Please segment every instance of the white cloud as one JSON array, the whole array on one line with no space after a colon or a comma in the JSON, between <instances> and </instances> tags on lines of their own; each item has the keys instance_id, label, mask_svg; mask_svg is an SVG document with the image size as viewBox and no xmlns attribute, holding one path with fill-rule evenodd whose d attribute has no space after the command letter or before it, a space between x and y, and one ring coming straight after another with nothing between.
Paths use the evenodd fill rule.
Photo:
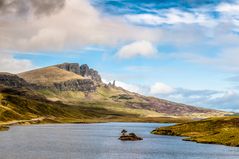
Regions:
<instances>
[{"instance_id":1,"label":"white cloud","mask_svg":"<svg viewBox=\"0 0 239 159\"><path fill-rule=\"evenodd\" d=\"M239 1L238 1L234 3L225 3L225 2L218 5L215 10L221 14L220 20L224 23L232 24L238 26L239 24L238 15L239 17Z\"/></svg>"},{"instance_id":2,"label":"white cloud","mask_svg":"<svg viewBox=\"0 0 239 159\"><path fill-rule=\"evenodd\" d=\"M221 12L233 13L234 14L239 12L239 3L238 2L236 3L225 3L225 2L220 4L216 7L216 11Z\"/></svg>"},{"instance_id":3,"label":"white cloud","mask_svg":"<svg viewBox=\"0 0 239 159\"><path fill-rule=\"evenodd\" d=\"M139 86L131 84L128 84L124 82L120 81L116 81L115 85L116 83L116 86L121 87L132 92L138 93L142 94L143 92L142 88Z\"/></svg>"},{"instance_id":4,"label":"white cloud","mask_svg":"<svg viewBox=\"0 0 239 159\"><path fill-rule=\"evenodd\" d=\"M192 25L196 24L208 28L221 27L221 25L226 23L228 25L239 25L239 19L238 21L239 11L239 2L238 0L234 3L230 2L231 3L223 2L213 7L206 6L206 7L195 8L188 11L173 8L156 10L153 9L148 11L154 12L154 14L146 13L148 14L129 14L124 16L126 20L135 24L144 25L156 26L165 24L174 25L182 25L180 24L188 25ZM219 15L220 16L214 17L213 13L219 13Z\"/></svg>"},{"instance_id":5,"label":"white cloud","mask_svg":"<svg viewBox=\"0 0 239 159\"><path fill-rule=\"evenodd\" d=\"M150 87L150 94L156 95L161 94L169 94L174 92L175 90L171 87L170 86L160 82L158 82L156 83Z\"/></svg>"},{"instance_id":6,"label":"white cloud","mask_svg":"<svg viewBox=\"0 0 239 159\"><path fill-rule=\"evenodd\" d=\"M145 14L127 15L125 16L126 20L137 24L152 25L154 26L164 24L198 24L204 26L213 26L216 24L212 18L211 18L206 14L201 13L197 12L194 13L182 11L177 9L165 9L167 10L163 10L161 13L157 14Z\"/></svg>"},{"instance_id":7,"label":"white cloud","mask_svg":"<svg viewBox=\"0 0 239 159\"><path fill-rule=\"evenodd\" d=\"M179 43L179 45L186 44L197 43L206 39L210 31L203 29L199 29L193 25L198 24L202 26L217 27L217 24L223 20L216 20L211 17L205 12L196 10L191 12L188 12L176 9L168 9L157 11L158 13L154 15L150 14L128 15L125 18L134 23L154 25L167 24L171 25L164 28L158 27L146 27L127 23L121 16L110 16L102 13L92 6L89 0L66 0L64 7L59 8L51 14L44 14L39 17L33 14L30 9L29 13L20 17L15 15L16 13L8 15L2 14L0 16L0 49L3 50L32 51L30 52L43 51L57 51L77 49L90 45L100 45L115 46L119 43L133 41L147 41L155 43L160 42L167 42L175 45ZM213 33L218 36L220 32L218 34L217 29L213 29ZM233 17L233 20L229 19L229 22L233 23L237 19ZM223 33L222 38L228 33ZM228 19L226 16L224 20Z\"/></svg>"},{"instance_id":8,"label":"white cloud","mask_svg":"<svg viewBox=\"0 0 239 159\"><path fill-rule=\"evenodd\" d=\"M30 12L26 15L19 17L14 14L6 15L0 15L0 28L1 26L0 35L1 33L0 42L0 48L3 49L23 51L60 51L64 49L75 49L82 48L82 46L93 45L95 44L100 45L107 45L112 46L120 42L125 41L146 40L153 41L160 40L161 36L161 29L151 29L142 27L138 27L125 23L121 18L102 15L101 12L92 6L89 0L67 0L63 8L58 11L46 16L36 16Z\"/></svg>"},{"instance_id":9,"label":"white cloud","mask_svg":"<svg viewBox=\"0 0 239 159\"><path fill-rule=\"evenodd\" d=\"M157 51L157 49L148 41L137 41L135 42L134 42L130 44L124 46L117 52L117 56L120 58L124 59L133 57L138 56L151 57L156 55Z\"/></svg>"},{"instance_id":10,"label":"white cloud","mask_svg":"<svg viewBox=\"0 0 239 159\"><path fill-rule=\"evenodd\" d=\"M20 59L16 59L12 54L2 53L0 55L0 72L7 72L14 73L18 73L30 70L31 69L35 68L31 62L30 60Z\"/></svg>"},{"instance_id":11,"label":"white cloud","mask_svg":"<svg viewBox=\"0 0 239 159\"><path fill-rule=\"evenodd\" d=\"M133 41L142 41L142 40L154 42L168 42L172 44L183 43L188 45L191 42L199 42L194 39L205 40L208 36L208 28L200 29L191 25L198 24L202 26L226 28L216 24L221 24L221 22L227 21L230 29L234 23L239 25L238 18L238 12L236 12L238 4L234 4L224 3L219 5L216 10L223 14L219 19L214 18L207 13L214 10L205 9L207 11L195 10L188 12L177 9L171 9L157 10L155 14L126 15L126 20L139 24L147 24L152 25L169 24L173 26L159 27L146 27L129 24L121 16L111 16L104 14L92 6L89 0L66 0L63 8L61 5L56 10L50 14L46 10L47 15L35 16L33 12L37 12L37 9L26 8L30 11L27 15L23 14L20 17L15 15L19 12L14 12L14 14L0 14L0 49L7 49L21 51L57 51L65 49L77 49L87 45L95 45L93 44L114 46L119 43ZM229 16L223 16L232 9L234 11L235 16L229 18ZM220 33L216 29L212 29L217 37ZM25 3L21 3L16 0L23 8ZM223 33L221 37L225 37L227 33ZM17 11L12 8L8 11ZM54 4L58 1L54 0Z\"/></svg>"}]
</instances>

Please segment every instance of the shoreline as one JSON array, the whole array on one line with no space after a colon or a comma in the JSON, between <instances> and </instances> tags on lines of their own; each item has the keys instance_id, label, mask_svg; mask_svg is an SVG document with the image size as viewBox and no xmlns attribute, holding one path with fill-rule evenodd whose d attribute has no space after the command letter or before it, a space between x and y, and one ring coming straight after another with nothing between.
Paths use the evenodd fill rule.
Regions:
<instances>
[{"instance_id":1,"label":"shoreline","mask_svg":"<svg viewBox=\"0 0 239 159\"><path fill-rule=\"evenodd\" d=\"M229 144L225 144L217 142L207 141L200 141L193 139L191 139L187 137L182 139L184 141L185 141L197 143L204 144L219 145L227 146L232 147L239 147L239 145L235 145L235 146ZM181 137L183 137L182 135Z\"/></svg>"},{"instance_id":2,"label":"shoreline","mask_svg":"<svg viewBox=\"0 0 239 159\"><path fill-rule=\"evenodd\" d=\"M3 131L7 131L13 126L21 126L32 125L51 124L92 124L103 123L118 122L122 122L143 123L173 123L171 122L154 121L146 120L126 120L128 121L120 119L109 120L101 119L96 122L95 119L90 119L82 121L79 120L68 122L57 121L55 118L51 118L41 117L40 118L36 118L28 120L11 121L9 122L4 123L0 123L0 134L2 130ZM206 141L200 141L192 137L183 135L175 134L170 134L156 133L156 131L154 130L149 133L155 135L174 136L183 137L182 141L196 142L194 143L206 144L221 145L233 147L239 147L239 145L232 145L218 142Z\"/></svg>"},{"instance_id":3,"label":"shoreline","mask_svg":"<svg viewBox=\"0 0 239 159\"><path fill-rule=\"evenodd\" d=\"M27 120L19 120L4 122L0 122L0 132L3 131L7 131L9 130L11 126L21 125L22 126L27 125L46 124L87 124L100 123L119 122L123 122L142 123L180 123L187 122L190 120L188 119L181 119L166 117L157 117L137 118L121 118L103 119L105 118L97 119L72 119L64 118L46 117L38 117L40 118L35 118Z\"/></svg>"},{"instance_id":4,"label":"shoreline","mask_svg":"<svg viewBox=\"0 0 239 159\"><path fill-rule=\"evenodd\" d=\"M99 119L73 119L65 118L45 117L38 117L40 118L35 118L27 120L19 120L4 122L0 123L0 134L2 130L3 131L7 131L9 130L11 126L15 126L20 125L20 126L31 125L50 124L89 124L100 123L119 122L123 122L142 123L182 123L186 122L191 121L191 119L181 118L161 117L155 117L135 118L113 118L107 119L103 118Z\"/></svg>"},{"instance_id":5,"label":"shoreline","mask_svg":"<svg viewBox=\"0 0 239 159\"><path fill-rule=\"evenodd\" d=\"M150 133L154 135L170 136L180 137L182 138L181 140L183 141L192 142L200 144L206 144L215 145L219 145L233 147L239 147L239 145L234 145L226 144L218 142L206 141L199 141L190 137L191 136L176 135L170 135L158 134L152 133L153 131Z\"/></svg>"}]
</instances>

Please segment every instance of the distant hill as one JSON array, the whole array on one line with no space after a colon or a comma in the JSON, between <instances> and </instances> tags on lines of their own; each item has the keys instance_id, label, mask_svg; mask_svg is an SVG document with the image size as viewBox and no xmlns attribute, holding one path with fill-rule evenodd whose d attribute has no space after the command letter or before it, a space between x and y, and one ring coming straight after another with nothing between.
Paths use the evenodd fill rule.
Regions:
<instances>
[{"instance_id":1,"label":"distant hill","mask_svg":"<svg viewBox=\"0 0 239 159\"><path fill-rule=\"evenodd\" d=\"M9 91L14 94L5 93L0 90L0 95L5 96L12 96L11 101L7 101L13 104L13 98L18 99L19 106L21 99L26 99L29 103L26 110L20 113L16 111L19 115L26 112L30 115L27 117L36 117L35 113L31 114L27 110L31 109L31 103L34 108L39 101L40 98L45 100L40 100L42 108L36 107L42 110L47 109L56 109L55 113L60 112L68 105L70 110L72 106L76 109L81 109L81 107L87 108L88 113L91 113L91 118L96 117L94 118L102 117L102 112L110 112L108 118L130 117L145 118L170 117L171 118L203 118L215 116L223 116L230 113L186 105L152 97L148 97L132 92L126 90L120 87L115 86L114 83L107 84L103 83L99 74L96 70L89 68L87 64L81 65L74 63L66 63L24 72L17 75L6 73L0 73L0 88L5 88L1 90L16 90L30 94L35 94L35 97L22 95L15 91ZM0 113L5 113L9 111L5 106L0 105ZM42 112L36 111L40 113L36 116L47 114L46 115L56 116L53 114L48 114L46 110ZM88 116L76 111L73 113L77 115L77 112L86 118ZM73 119L80 118L80 116L77 117L73 114ZM14 107L18 107L17 103L14 103ZM62 111L67 114L70 115L68 111ZM58 105L53 103L62 103ZM105 110L103 111L97 111L95 110ZM6 98L2 98L1 101ZM24 106L21 105L19 108Z\"/></svg>"}]
</instances>

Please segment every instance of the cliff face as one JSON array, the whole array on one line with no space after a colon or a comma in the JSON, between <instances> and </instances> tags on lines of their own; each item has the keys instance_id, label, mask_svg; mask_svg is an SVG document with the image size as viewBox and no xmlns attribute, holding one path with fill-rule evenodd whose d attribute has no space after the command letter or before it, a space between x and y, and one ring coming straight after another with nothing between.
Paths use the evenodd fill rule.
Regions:
<instances>
[{"instance_id":1,"label":"cliff face","mask_svg":"<svg viewBox=\"0 0 239 159\"><path fill-rule=\"evenodd\" d=\"M77 79L75 80L71 80L59 83L54 83L53 89L54 88L61 91L75 91L90 92L94 92L96 90L96 86L95 86L93 81L89 79L85 79L81 80Z\"/></svg>"},{"instance_id":2,"label":"cliff face","mask_svg":"<svg viewBox=\"0 0 239 159\"><path fill-rule=\"evenodd\" d=\"M25 81L25 80L21 78L16 75L8 73L0 73L0 84L7 86L18 88L21 87L27 87L31 85L29 84Z\"/></svg>"},{"instance_id":3,"label":"cliff face","mask_svg":"<svg viewBox=\"0 0 239 159\"><path fill-rule=\"evenodd\" d=\"M57 83L53 83L53 85L48 86L31 83L29 83L23 79L16 75L7 73L0 73L0 85L2 85L14 88L26 88L34 90L38 90L47 89L63 91L75 91L90 92L94 92L96 89L96 87L93 81L89 79L77 79L69 80L62 82Z\"/></svg>"},{"instance_id":4,"label":"cliff face","mask_svg":"<svg viewBox=\"0 0 239 159\"><path fill-rule=\"evenodd\" d=\"M81 65L81 66L77 63L63 63L65 64L54 65L57 67L61 69L75 73L80 75L84 77L87 77L91 79L97 83L102 83L101 78L98 72L95 70L91 68L86 64Z\"/></svg>"},{"instance_id":5,"label":"cliff face","mask_svg":"<svg viewBox=\"0 0 239 159\"><path fill-rule=\"evenodd\" d=\"M65 63L61 64L55 65L57 67L64 70L72 72L78 74L80 74L80 65L77 63Z\"/></svg>"}]
</instances>

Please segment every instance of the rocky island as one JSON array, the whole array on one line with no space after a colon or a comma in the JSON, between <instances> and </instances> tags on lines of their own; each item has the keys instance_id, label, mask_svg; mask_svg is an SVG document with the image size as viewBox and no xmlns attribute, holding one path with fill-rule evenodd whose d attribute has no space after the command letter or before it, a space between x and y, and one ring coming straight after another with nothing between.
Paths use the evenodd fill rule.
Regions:
<instances>
[{"instance_id":1,"label":"rocky island","mask_svg":"<svg viewBox=\"0 0 239 159\"><path fill-rule=\"evenodd\" d=\"M120 135L119 140L126 141L134 141L143 140L143 138L139 137L134 133L129 133L128 135L126 130L122 130L121 133L121 137Z\"/></svg>"}]
</instances>

